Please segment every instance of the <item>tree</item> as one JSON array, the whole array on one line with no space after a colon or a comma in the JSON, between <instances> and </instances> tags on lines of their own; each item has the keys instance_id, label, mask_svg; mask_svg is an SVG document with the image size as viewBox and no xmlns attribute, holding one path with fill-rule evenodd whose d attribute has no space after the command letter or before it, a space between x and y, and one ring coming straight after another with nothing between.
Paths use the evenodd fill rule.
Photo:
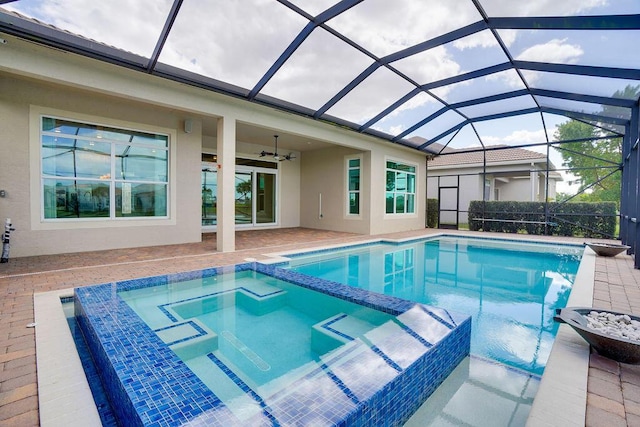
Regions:
<instances>
[{"instance_id":1,"label":"tree","mask_svg":"<svg viewBox=\"0 0 640 427\"><path fill-rule=\"evenodd\" d=\"M252 189L252 185L251 181L242 181L236 185L236 193L240 193L240 197L237 198L237 200L247 203L248 198L247 196L251 193Z\"/></svg>"},{"instance_id":2,"label":"tree","mask_svg":"<svg viewBox=\"0 0 640 427\"><path fill-rule=\"evenodd\" d=\"M580 183L580 191L588 189L585 195L580 197L581 201L613 201L618 203L620 198L621 173L615 169L621 164L622 138L599 127L575 120L570 120L557 126L553 138L558 141L581 139L591 139L583 142L575 142L563 144L556 146L563 158L563 166L571 169L571 173L579 177ZM637 99L640 90L640 86L627 86L624 90L616 91L612 97L616 98ZM603 106L600 114L610 117L623 117L629 110L618 107ZM607 128L613 128L610 124Z\"/></svg>"}]
</instances>

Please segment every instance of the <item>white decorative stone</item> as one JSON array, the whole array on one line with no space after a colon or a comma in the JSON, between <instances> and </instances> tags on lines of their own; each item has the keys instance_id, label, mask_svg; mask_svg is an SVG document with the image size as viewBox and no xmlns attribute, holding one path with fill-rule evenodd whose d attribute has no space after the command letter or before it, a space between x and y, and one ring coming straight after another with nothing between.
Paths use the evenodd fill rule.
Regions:
<instances>
[{"instance_id":1,"label":"white decorative stone","mask_svg":"<svg viewBox=\"0 0 640 427\"><path fill-rule=\"evenodd\" d=\"M613 313L592 311L590 313L584 316L586 318L588 327L608 335L619 338L623 338L634 341L640 342L640 321L633 320L629 315L617 315Z\"/></svg>"}]
</instances>

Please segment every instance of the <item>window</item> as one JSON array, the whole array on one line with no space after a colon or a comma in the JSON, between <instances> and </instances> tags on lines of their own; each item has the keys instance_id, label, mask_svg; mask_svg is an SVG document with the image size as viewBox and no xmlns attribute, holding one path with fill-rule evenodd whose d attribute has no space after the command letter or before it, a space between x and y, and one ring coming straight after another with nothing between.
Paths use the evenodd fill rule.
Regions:
<instances>
[{"instance_id":1,"label":"window","mask_svg":"<svg viewBox=\"0 0 640 427\"><path fill-rule=\"evenodd\" d=\"M40 137L41 157L41 182L44 219L93 218L111 219L123 217L167 217L169 136L121 129L42 116Z\"/></svg>"},{"instance_id":2,"label":"window","mask_svg":"<svg viewBox=\"0 0 640 427\"><path fill-rule=\"evenodd\" d=\"M397 162L387 161L386 164L386 214L396 214L415 213L416 174L415 166L411 166Z\"/></svg>"},{"instance_id":3,"label":"window","mask_svg":"<svg viewBox=\"0 0 640 427\"><path fill-rule=\"evenodd\" d=\"M361 183L360 179L361 173L361 158L347 158L347 215L360 215L360 187Z\"/></svg>"},{"instance_id":4,"label":"window","mask_svg":"<svg viewBox=\"0 0 640 427\"><path fill-rule=\"evenodd\" d=\"M490 200L491 190L491 179L489 178L485 178L484 181L484 193L483 195L484 199L482 200L488 201Z\"/></svg>"}]
</instances>

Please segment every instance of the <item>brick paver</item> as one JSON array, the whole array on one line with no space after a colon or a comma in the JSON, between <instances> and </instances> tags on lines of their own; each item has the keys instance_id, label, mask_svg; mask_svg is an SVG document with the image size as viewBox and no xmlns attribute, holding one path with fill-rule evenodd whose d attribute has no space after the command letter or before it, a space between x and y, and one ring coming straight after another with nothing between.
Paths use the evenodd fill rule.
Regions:
<instances>
[{"instance_id":1,"label":"brick paver","mask_svg":"<svg viewBox=\"0 0 640 427\"><path fill-rule=\"evenodd\" d=\"M132 278L186 271L244 262L246 258L262 258L265 253L302 249L315 246L367 240L373 237L344 233L296 228L236 232L236 253L215 253L215 234L205 235L202 243L46 256L15 258L0 266L0 287L2 294L0 305L0 426L38 426L38 413L34 329L25 327L33 321L33 293L88 285ZM614 362L593 353L590 363L586 425L590 426L640 426L640 368ZM640 315L640 270L633 269L633 259L625 254L614 258L598 258L596 262L596 279L594 293L594 307L624 311ZM421 230L414 232L398 233L388 236L394 238L413 237L430 231Z\"/></svg>"},{"instance_id":2,"label":"brick paver","mask_svg":"<svg viewBox=\"0 0 640 427\"><path fill-rule=\"evenodd\" d=\"M640 426L640 366L619 363L592 353L590 359L590 366L588 382L588 399L586 425L592 427L621 425L634 426ZM633 257L624 254L613 258L604 258L600 257L596 259L596 279L594 285L593 308L630 313L636 315L640 315L640 270L633 269ZM595 400L592 396L600 396L617 403L622 403L624 410L623 424L620 424L620 407L614 404L604 406L602 400Z\"/></svg>"}]
</instances>

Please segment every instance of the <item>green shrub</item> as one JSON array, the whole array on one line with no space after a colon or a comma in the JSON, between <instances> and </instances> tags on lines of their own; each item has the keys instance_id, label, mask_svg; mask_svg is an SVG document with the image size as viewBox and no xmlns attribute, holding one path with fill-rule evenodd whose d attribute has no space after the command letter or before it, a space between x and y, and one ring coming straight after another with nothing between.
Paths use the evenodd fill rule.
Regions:
<instances>
[{"instance_id":1,"label":"green shrub","mask_svg":"<svg viewBox=\"0 0 640 427\"><path fill-rule=\"evenodd\" d=\"M469 208L469 229L473 231L488 231L512 233L524 233L538 235L544 234L545 208L545 202L483 201L471 201ZM551 202L548 204L549 210L549 222L554 224L547 229L550 234L561 236L603 237L608 237L615 234L616 228L616 206L614 202L583 203L563 203ZM484 226L481 218L507 221L484 221Z\"/></svg>"},{"instance_id":2,"label":"green shrub","mask_svg":"<svg viewBox=\"0 0 640 427\"><path fill-rule=\"evenodd\" d=\"M437 228L438 224L438 199L428 198L427 203L426 210L427 208L426 217L426 227L431 228Z\"/></svg>"}]
</instances>

